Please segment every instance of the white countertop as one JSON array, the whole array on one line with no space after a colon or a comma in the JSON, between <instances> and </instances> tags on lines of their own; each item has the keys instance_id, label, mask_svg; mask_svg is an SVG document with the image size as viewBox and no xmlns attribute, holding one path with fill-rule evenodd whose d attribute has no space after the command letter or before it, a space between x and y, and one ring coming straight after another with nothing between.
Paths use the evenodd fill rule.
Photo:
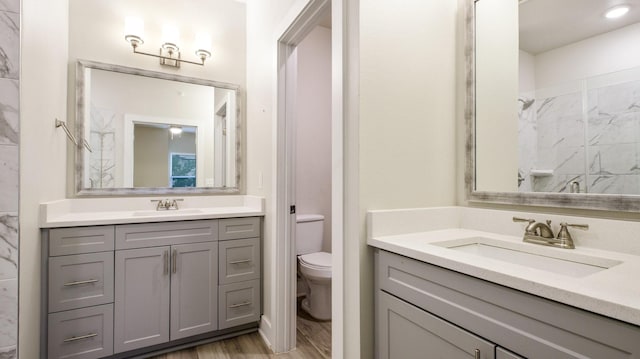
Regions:
<instances>
[{"instance_id":1,"label":"white countertop","mask_svg":"<svg viewBox=\"0 0 640 359\"><path fill-rule=\"evenodd\" d=\"M188 220L264 216L264 199L260 197L239 195L241 196L206 196L180 197L184 200L178 203L180 210L170 210L156 211L152 200L163 199L168 197L138 197L65 199L40 204L40 213L39 224L41 228L49 228L115 224L159 222ZM177 197L169 197L170 200Z\"/></svg>"},{"instance_id":2,"label":"white countertop","mask_svg":"<svg viewBox=\"0 0 640 359\"><path fill-rule=\"evenodd\" d=\"M579 247L572 250L542 246L537 244L523 243L521 237L460 228L450 228L421 232L392 235L374 235L369 237L368 244L375 247L495 283L633 324L640 325L640 286L637 281L640 276L640 256L585 247ZM558 251L558 257L562 257L563 253L577 254L608 259L623 262L610 268L582 277L565 276L548 271L488 258L475 254L462 252L435 245L431 243L467 238L471 237L483 237L520 245L548 248L548 250Z\"/></svg>"}]
</instances>

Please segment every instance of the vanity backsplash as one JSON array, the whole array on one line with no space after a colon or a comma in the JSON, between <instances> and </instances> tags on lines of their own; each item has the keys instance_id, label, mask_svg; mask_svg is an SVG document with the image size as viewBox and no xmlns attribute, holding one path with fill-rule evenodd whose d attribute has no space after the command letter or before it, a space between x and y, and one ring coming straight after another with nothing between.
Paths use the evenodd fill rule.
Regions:
<instances>
[{"instance_id":1,"label":"vanity backsplash","mask_svg":"<svg viewBox=\"0 0 640 359\"><path fill-rule=\"evenodd\" d=\"M391 235L430 231L453 228L461 228L489 232L506 235L519 236L523 235L527 223L513 223L513 217L529 218L541 222L551 219L551 227L556 234L562 222L573 224L589 224L589 229L585 231L577 230L571 230L576 247L587 247L636 255L640 255L640 222L586 217L548 214L537 213L464 207L438 207L432 208L368 211L368 238Z\"/></svg>"}]
</instances>

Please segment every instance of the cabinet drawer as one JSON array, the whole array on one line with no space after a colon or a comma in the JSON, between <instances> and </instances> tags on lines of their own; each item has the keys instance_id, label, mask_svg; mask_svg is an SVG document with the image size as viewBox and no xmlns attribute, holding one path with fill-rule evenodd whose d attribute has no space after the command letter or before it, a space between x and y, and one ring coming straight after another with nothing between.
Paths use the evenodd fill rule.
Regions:
<instances>
[{"instance_id":1,"label":"cabinet drawer","mask_svg":"<svg viewBox=\"0 0 640 359\"><path fill-rule=\"evenodd\" d=\"M100 358L113 354L113 303L99 306L49 314L48 327L48 359L54 359L60 358L87 359Z\"/></svg>"},{"instance_id":2,"label":"cabinet drawer","mask_svg":"<svg viewBox=\"0 0 640 359\"><path fill-rule=\"evenodd\" d=\"M219 284L225 284L255 279L260 278L260 238L252 238L250 239L241 239L222 241L219 242Z\"/></svg>"},{"instance_id":3,"label":"cabinet drawer","mask_svg":"<svg viewBox=\"0 0 640 359\"><path fill-rule=\"evenodd\" d=\"M241 218L223 219L219 221L219 236L220 240L247 238L259 237L261 232L260 227L260 217L250 217L248 218Z\"/></svg>"},{"instance_id":4,"label":"cabinet drawer","mask_svg":"<svg viewBox=\"0 0 640 359\"><path fill-rule=\"evenodd\" d=\"M106 251L114 250L114 226L98 226L94 227L83 227L65 228L51 229L49 232L49 256L56 256Z\"/></svg>"},{"instance_id":5,"label":"cabinet drawer","mask_svg":"<svg viewBox=\"0 0 640 359\"><path fill-rule=\"evenodd\" d=\"M116 239L115 249L127 249L171 245L193 243L218 240L218 220L203 220L198 221L169 222L121 225L116 227L115 235Z\"/></svg>"},{"instance_id":6,"label":"cabinet drawer","mask_svg":"<svg viewBox=\"0 0 640 359\"><path fill-rule=\"evenodd\" d=\"M377 297L378 318L377 331L377 359L388 359L401 358L405 359L434 358L471 358L494 359L494 344L447 322L380 290Z\"/></svg>"},{"instance_id":7,"label":"cabinet drawer","mask_svg":"<svg viewBox=\"0 0 640 359\"><path fill-rule=\"evenodd\" d=\"M257 322L260 317L260 280L248 281L223 285L219 287L219 329L224 329L243 324Z\"/></svg>"},{"instance_id":8,"label":"cabinet drawer","mask_svg":"<svg viewBox=\"0 0 640 359\"><path fill-rule=\"evenodd\" d=\"M113 252L95 253L56 257L49 258L49 312L55 312L113 302L113 286L114 256Z\"/></svg>"}]
</instances>

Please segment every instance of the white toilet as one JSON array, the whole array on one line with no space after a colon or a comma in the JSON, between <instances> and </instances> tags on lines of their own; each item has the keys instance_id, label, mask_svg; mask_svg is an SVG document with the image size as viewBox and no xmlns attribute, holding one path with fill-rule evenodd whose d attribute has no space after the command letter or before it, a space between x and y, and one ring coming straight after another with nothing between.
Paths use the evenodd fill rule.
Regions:
<instances>
[{"instance_id":1,"label":"white toilet","mask_svg":"<svg viewBox=\"0 0 640 359\"><path fill-rule=\"evenodd\" d=\"M298 272L306 283L308 289L306 294L306 298L302 300L302 308L313 317L320 320L327 320L331 319L331 267L332 263L331 253L322 252L323 232L323 228L324 216L316 214L301 214L296 216L297 223L296 228L296 248L298 256Z\"/></svg>"}]
</instances>

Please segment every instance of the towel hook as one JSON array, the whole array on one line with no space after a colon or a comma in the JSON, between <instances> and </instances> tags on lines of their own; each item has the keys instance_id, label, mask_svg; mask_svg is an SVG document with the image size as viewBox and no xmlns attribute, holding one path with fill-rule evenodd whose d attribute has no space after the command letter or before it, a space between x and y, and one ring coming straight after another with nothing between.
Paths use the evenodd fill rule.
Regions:
<instances>
[{"instance_id":1,"label":"towel hook","mask_svg":"<svg viewBox=\"0 0 640 359\"><path fill-rule=\"evenodd\" d=\"M59 120L55 117L55 127L57 128L62 127L68 138L77 146L78 142L76 138L70 131L66 124L66 122ZM93 152L89 144L86 140L87 139L83 139L83 145L89 152Z\"/></svg>"}]
</instances>

